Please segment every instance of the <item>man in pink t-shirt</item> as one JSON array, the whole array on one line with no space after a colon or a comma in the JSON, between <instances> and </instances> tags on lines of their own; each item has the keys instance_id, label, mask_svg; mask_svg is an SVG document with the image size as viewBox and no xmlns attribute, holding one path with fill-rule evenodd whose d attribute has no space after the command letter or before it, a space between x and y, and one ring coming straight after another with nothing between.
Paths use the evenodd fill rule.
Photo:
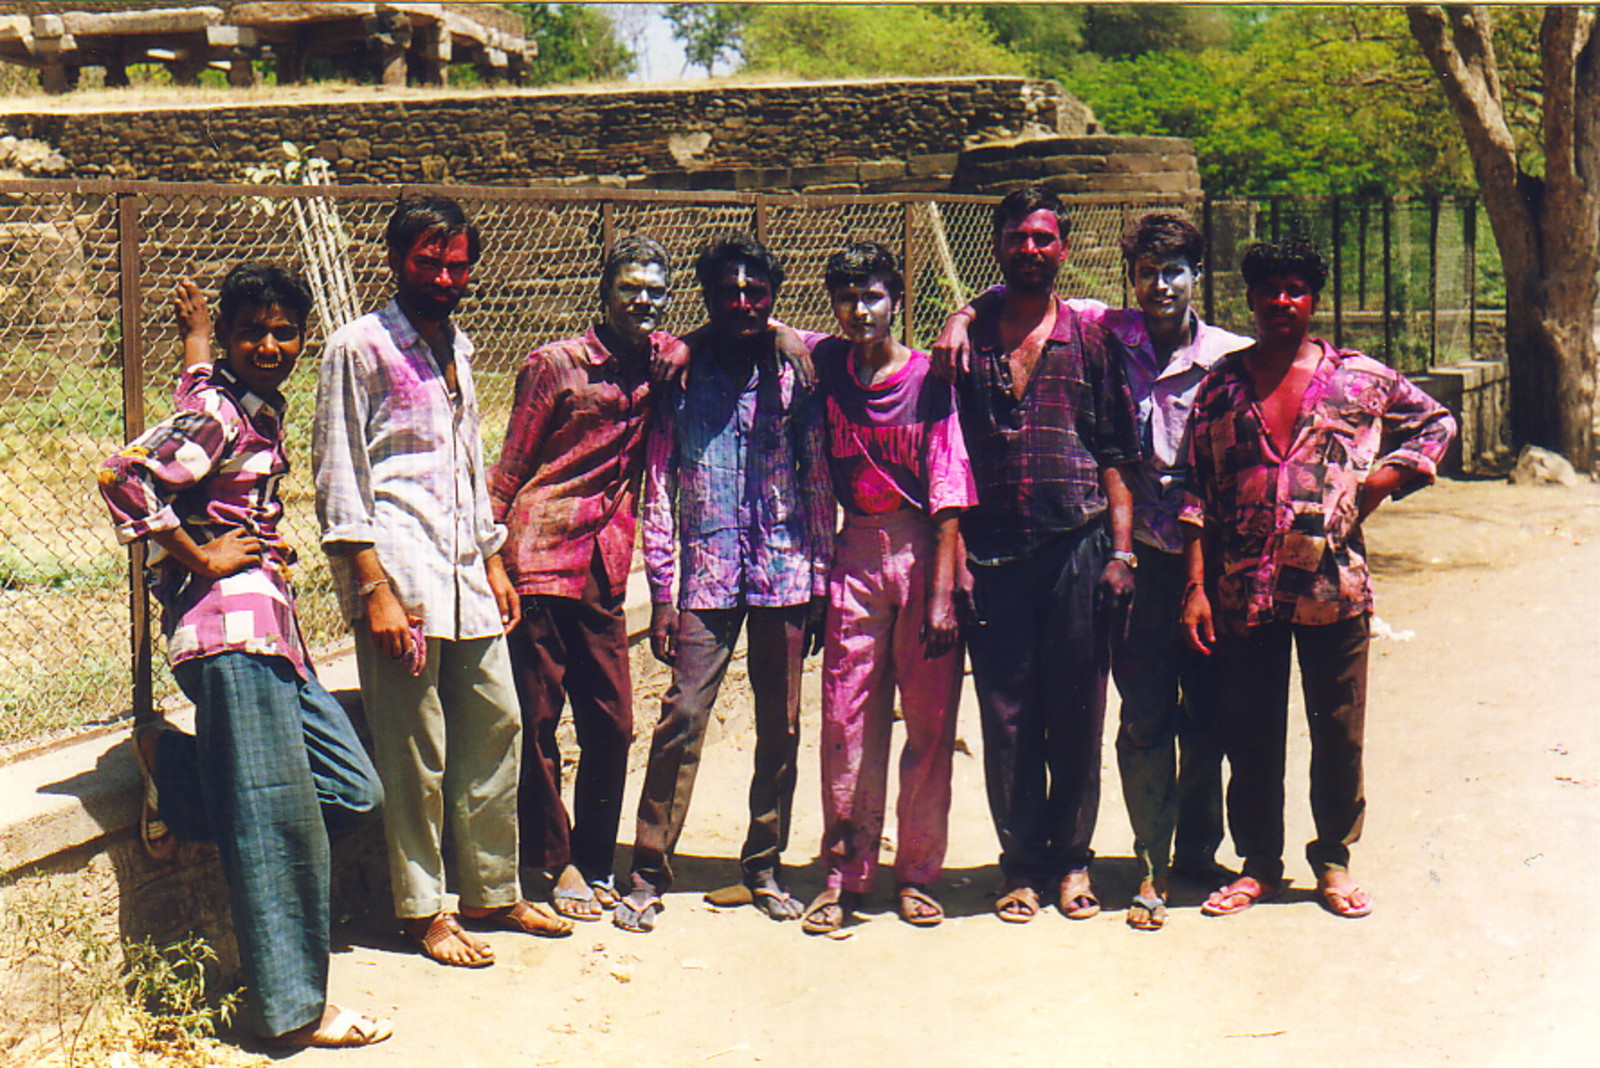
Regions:
<instances>
[{"instance_id":1,"label":"man in pink t-shirt","mask_svg":"<svg viewBox=\"0 0 1600 1068\"><path fill-rule=\"evenodd\" d=\"M954 598L960 549L957 514L975 502L975 489L950 385L932 374L927 355L896 342L890 331L905 288L895 257L880 245L862 241L831 257L825 282L841 335L818 342L812 354L826 411L829 467L846 522L837 537L828 584L829 608L824 643L822 766L826 887L807 909L802 928L814 934L838 930L873 884L885 814L889 749L897 686L907 735L901 756L895 872L898 914L910 924L929 927L942 921L943 909L928 888L940 878L946 845L953 743L962 671Z\"/></svg>"}]
</instances>

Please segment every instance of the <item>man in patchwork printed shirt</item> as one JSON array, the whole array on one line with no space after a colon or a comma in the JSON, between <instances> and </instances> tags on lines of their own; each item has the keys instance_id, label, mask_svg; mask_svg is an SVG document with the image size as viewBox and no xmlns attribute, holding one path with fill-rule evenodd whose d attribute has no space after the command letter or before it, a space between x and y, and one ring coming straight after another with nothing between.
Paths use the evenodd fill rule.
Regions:
<instances>
[{"instance_id":1,"label":"man in patchwork printed shirt","mask_svg":"<svg viewBox=\"0 0 1600 1068\"><path fill-rule=\"evenodd\" d=\"M1316 836L1306 849L1324 907L1352 919L1370 914L1372 899L1348 873L1349 846L1359 838L1364 814L1362 765L1371 593L1361 522L1384 501L1430 484L1456 428L1448 412L1397 372L1357 352L1338 350L1307 333L1327 269L1318 251L1302 238L1252 246L1241 263L1258 337L1256 344L1221 361L1202 384L1193 418L1193 475L1183 514L1188 570L1183 626L1193 647L1217 657L1224 742L1232 769L1227 801L1229 823L1243 866L1241 877L1213 893L1202 908L1209 915L1231 915L1279 893L1283 879L1285 749L1290 647L1297 646L1312 747L1311 800Z\"/></svg>"},{"instance_id":2,"label":"man in patchwork printed shirt","mask_svg":"<svg viewBox=\"0 0 1600 1068\"><path fill-rule=\"evenodd\" d=\"M276 488L289 467L282 443L283 386L301 354L312 297L299 278L272 264L246 263L232 269L221 284L216 334L225 358L212 363L205 299L191 281L181 282L174 302L185 354L175 413L105 462L99 484L124 543L147 538L160 548L151 558L174 678L195 706L195 735L187 735L158 720L135 728L135 753L146 784L140 836L153 859L170 859L177 839L215 842L227 885L251 1014L261 1036L278 1046L356 1046L384 1040L391 1026L327 1002L331 878L329 832L359 822L379 809L383 796L378 777L341 705L319 684L305 653L287 573L296 556L278 532L284 509Z\"/></svg>"},{"instance_id":3,"label":"man in patchwork printed shirt","mask_svg":"<svg viewBox=\"0 0 1600 1068\"><path fill-rule=\"evenodd\" d=\"M757 906L775 920L798 919L802 906L779 882L779 860L788 836L798 749L800 681L803 656L820 646L835 509L828 476L821 405L809 387L809 365L782 353L771 311L784 275L778 259L747 234L734 234L708 242L695 263L711 326L690 336L690 359L682 389L666 398L647 445L643 548L653 604L651 639L654 655L674 668L655 733L639 805L629 893L616 907L613 920L621 928L642 932L652 929L671 878L670 861L687 813L706 725L740 632L747 628L750 681L755 703L755 765L750 792L751 820L740 858L745 881Z\"/></svg>"}]
</instances>

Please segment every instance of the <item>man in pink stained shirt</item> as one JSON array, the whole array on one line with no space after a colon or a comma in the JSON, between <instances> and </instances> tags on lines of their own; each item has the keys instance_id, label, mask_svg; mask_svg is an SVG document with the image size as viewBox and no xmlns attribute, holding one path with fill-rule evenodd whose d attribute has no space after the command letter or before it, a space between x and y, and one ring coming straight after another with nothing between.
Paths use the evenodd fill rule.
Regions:
<instances>
[{"instance_id":1,"label":"man in pink stained shirt","mask_svg":"<svg viewBox=\"0 0 1600 1068\"><path fill-rule=\"evenodd\" d=\"M605 257L600 276L601 319L583 335L547 344L529 354L518 376L503 452L488 481L495 519L508 527L502 557L522 604L521 620L507 638L522 713L524 741L518 804L521 864L553 877L552 906L571 920L597 921L616 900L612 870L633 724L627 629L623 603L631 565L647 430L664 377L680 369L688 354L682 341L657 329L669 303L670 263L665 248L649 237L633 234L621 237ZM580 754L570 818L561 793L562 756L555 735L564 702L570 702Z\"/></svg>"},{"instance_id":2,"label":"man in pink stained shirt","mask_svg":"<svg viewBox=\"0 0 1600 1068\"><path fill-rule=\"evenodd\" d=\"M958 513L975 502L975 491L950 384L932 374L927 355L901 345L890 333L905 287L893 255L881 245L864 241L835 254L828 262L825 283L841 335L820 341L812 352L827 418L828 457L834 489L846 518L834 546L824 647L821 754L827 882L802 919L806 933L823 934L838 930L872 887L885 815L889 748L897 687L907 734L900 764L895 874L898 912L907 923L929 927L943 920L943 909L929 888L940 878L947 839L951 768L962 667L954 601L960 550Z\"/></svg>"}]
</instances>

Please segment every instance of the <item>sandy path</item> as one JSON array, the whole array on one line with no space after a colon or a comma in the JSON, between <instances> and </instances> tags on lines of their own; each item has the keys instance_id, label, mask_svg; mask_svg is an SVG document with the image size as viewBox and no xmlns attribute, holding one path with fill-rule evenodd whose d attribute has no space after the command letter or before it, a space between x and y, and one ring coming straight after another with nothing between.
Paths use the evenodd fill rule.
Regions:
<instances>
[{"instance_id":1,"label":"sandy path","mask_svg":"<svg viewBox=\"0 0 1600 1068\"><path fill-rule=\"evenodd\" d=\"M742 908L721 914L700 902L703 890L734 880L749 766L747 710L734 706L708 747L682 848L679 884L655 934L640 937L590 923L561 943L496 935L500 964L484 973L452 972L401 951L374 926L346 931L355 947L334 957L332 990L341 1001L392 1013L398 1034L370 1052L304 1054L304 1065L792 1065L882 1063L965 1066L1045 1054L1084 1064L1250 1062L1502 1065L1588 1063L1600 1038L1593 993L1600 978L1596 922L1586 900L1600 854L1600 485L1567 490L1447 482L1379 513L1368 532L1380 569L1380 617L1404 638L1375 644L1367 769L1370 813L1353 865L1378 902L1371 919L1341 922L1309 900L1310 873L1294 844L1307 839L1304 730L1291 732L1288 873L1296 882L1284 902L1220 921L1199 915L1197 892L1178 896L1169 927L1155 935L1128 930L1121 914L1132 888L1131 840L1110 745L1116 715L1109 716L1096 878L1108 910L1095 920L1072 924L1053 912L1022 928L999 923L988 910L997 875L978 758L958 754L946 903L953 919L929 932L897 922L883 893L849 940L811 939ZM819 824L813 672L791 860L799 893L816 890ZM976 711L968 692L960 734L978 750ZM642 701L640 720L654 721L655 705Z\"/></svg>"}]
</instances>

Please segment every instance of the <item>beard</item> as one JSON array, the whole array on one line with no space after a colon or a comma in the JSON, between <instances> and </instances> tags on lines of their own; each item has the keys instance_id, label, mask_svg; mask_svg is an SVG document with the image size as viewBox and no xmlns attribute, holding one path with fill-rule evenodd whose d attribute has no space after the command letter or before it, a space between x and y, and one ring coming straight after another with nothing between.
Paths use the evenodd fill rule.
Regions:
<instances>
[{"instance_id":1,"label":"beard","mask_svg":"<svg viewBox=\"0 0 1600 1068\"><path fill-rule=\"evenodd\" d=\"M398 295L403 307L421 320L432 323L441 323L448 319L463 298L459 295L440 296L430 292L411 292Z\"/></svg>"},{"instance_id":2,"label":"beard","mask_svg":"<svg viewBox=\"0 0 1600 1068\"><path fill-rule=\"evenodd\" d=\"M1009 290L1014 290L1023 295L1042 295L1053 291L1058 273L1048 265L1018 264L1002 265L1002 276Z\"/></svg>"}]
</instances>

